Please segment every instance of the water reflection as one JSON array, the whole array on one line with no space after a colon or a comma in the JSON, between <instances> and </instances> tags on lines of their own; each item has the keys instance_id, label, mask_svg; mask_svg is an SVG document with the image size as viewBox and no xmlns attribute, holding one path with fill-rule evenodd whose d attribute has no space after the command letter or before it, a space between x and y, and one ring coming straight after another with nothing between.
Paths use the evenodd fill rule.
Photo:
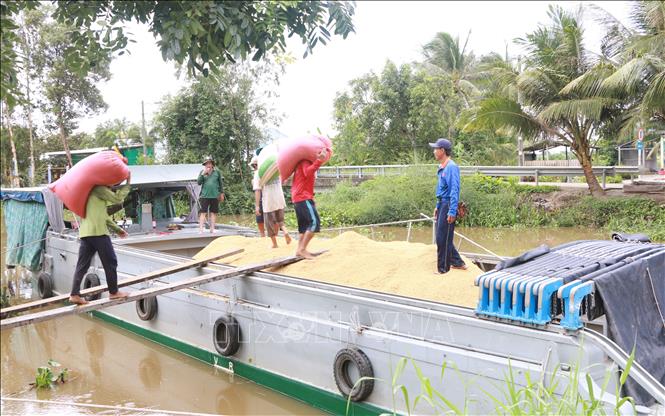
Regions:
<instances>
[{"instance_id":1,"label":"water reflection","mask_svg":"<svg viewBox=\"0 0 665 416\"><path fill-rule=\"evenodd\" d=\"M195 412L233 414L320 414L315 409L237 377L231 378L226 374L217 371L212 367L95 319L81 316L73 316L1 332L2 366L1 394L20 398L63 401ZM52 390L31 390L28 385L34 381L37 367L45 365L51 358L70 370L70 380ZM71 407L55 408L39 404L3 402L0 411L4 414L91 414L99 410Z\"/></svg>"}]
</instances>

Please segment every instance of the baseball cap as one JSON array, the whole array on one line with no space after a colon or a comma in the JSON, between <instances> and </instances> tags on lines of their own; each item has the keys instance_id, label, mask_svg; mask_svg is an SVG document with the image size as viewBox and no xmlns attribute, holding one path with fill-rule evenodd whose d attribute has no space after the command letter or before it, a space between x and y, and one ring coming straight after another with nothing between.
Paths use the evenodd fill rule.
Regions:
<instances>
[{"instance_id":1,"label":"baseball cap","mask_svg":"<svg viewBox=\"0 0 665 416\"><path fill-rule=\"evenodd\" d=\"M215 165L214 159L210 156L206 156L203 161L202 165L204 165L209 162L212 162L213 165Z\"/></svg>"},{"instance_id":2,"label":"baseball cap","mask_svg":"<svg viewBox=\"0 0 665 416\"><path fill-rule=\"evenodd\" d=\"M432 143L429 143L429 146L433 148L442 148L446 150L452 150L452 143L447 139L443 138L439 138L436 142Z\"/></svg>"}]
</instances>

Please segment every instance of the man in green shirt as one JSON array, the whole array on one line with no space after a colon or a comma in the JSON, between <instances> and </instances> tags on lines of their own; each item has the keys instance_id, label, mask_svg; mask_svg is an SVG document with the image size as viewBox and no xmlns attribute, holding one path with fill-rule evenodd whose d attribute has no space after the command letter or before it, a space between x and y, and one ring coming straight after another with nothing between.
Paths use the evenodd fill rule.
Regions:
<instances>
[{"instance_id":1,"label":"man in green shirt","mask_svg":"<svg viewBox=\"0 0 665 416\"><path fill-rule=\"evenodd\" d=\"M114 191L108 186L95 186L89 196L86 205L86 217L82 219L79 230L80 245L78 259L69 300L72 304L83 305L89 302L80 296L80 287L84 276L89 268L94 255L98 254L103 266L111 299L125 298L129 293L119 291L117 283L117 258L109 234L109 229L123 238L127 236L127 232L121 228L108 216L107 209L108 205L122 204L130 189L130 175L127 179L127 184Z\"/></svg>"},{"instance_id":2,"label":"man in green shirt","mask_svg":"<svg viewBox=\"0 0 665 416\"><path fill-rule=\"evenodd\" d=\"M199 233L203 233L206 220L206 215L209 211L209 216L210 232L213 233L215 229L216 215L219 211L219 202L224 200L223 181L221 173L215 166L214 160L210 157L206 157L203 163L204 168L200 173L197 181L201 188L201 192L199 198Z\"/></svg>"}]
</instances>

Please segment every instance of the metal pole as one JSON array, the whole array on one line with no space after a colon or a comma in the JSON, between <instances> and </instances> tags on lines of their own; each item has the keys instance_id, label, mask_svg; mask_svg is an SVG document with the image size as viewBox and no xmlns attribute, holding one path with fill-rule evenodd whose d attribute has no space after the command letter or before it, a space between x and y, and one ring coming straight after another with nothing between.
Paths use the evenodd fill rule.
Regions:
<instances>
[{"instance_id":1,"label":"metal pole","mask_svg":"<svg viewBox=\"0 0 665 416\"><path fill-rule=\"evenodd\" d=\"M607 169L603 168L602 175L602 187L604 191L606 188L606 170Z\"/></svg>"},{"instance_id":2,"label":"metal pole","mask_svg":"<svg viewBox=\"0 0 665 416\"><path fill-rule=\"evenodd\" d=\"M141 136L143 147L143 164L147 164L146 138L145 120L144 111L144 102L142 99L141 103L142 117L142 123Z\"/></svg>"}]
</instances>

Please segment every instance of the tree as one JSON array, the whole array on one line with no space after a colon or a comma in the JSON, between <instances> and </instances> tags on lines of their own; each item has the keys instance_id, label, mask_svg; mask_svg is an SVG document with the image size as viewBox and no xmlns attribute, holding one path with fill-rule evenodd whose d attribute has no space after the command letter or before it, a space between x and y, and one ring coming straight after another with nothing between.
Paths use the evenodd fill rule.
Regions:
<instances>
[{"instance_id":1,"label":"tree","mask_svg":"<svg viewBox=\"0 0 665 416\"><path fill-rule=\"evenodd\" d=\"M253 60L259 60L274 48L285 48L286 36L298 36L306 46L305 57L319 43L326 44L334 33L345 38L355 30L351 19L356 9L351 1L245 1L223 2L201 1L119 1L103 0L94 2L54 1L55 9L52 15L57 21L75 29L68 34L67 63L85 73L107 58L109 52L123 54L131 40L124 32L123 26L126 22L135 21L149 25L165 59L186 66L192 75L217 69L227 62L233 62L251 55ZM20 57L14 53L15 35L15 18L22 9L36 6L37 2L18 1L14 2L2 2L0 10L2 27L2 75L0 95L16 96L16 66L20 64Z\"/></svg>"},{"instance_id":2,"label":"tree","mask_svg":"<svg viewBox=\"0 0 665 416\"><path fill-rule=\"evenodd\" d=\"M29 179L31 186L35 186L35 176L36 170L33 120L32 116L34 107L33 98L34 96L31 81L36 77L35 72L35 66L33 52L39 41L40 33L45 20L46 14L44 8L38 8L33 10L25 9L20 17L20 37L18 41L19 48L23 57L23 85L25 94L20 101L24 109L28 125L29 153L30 168L29 173Z\"/></svg>"},{"instance_id":3,"label":"tree","mask_svg":"<svg viewBox=\"0 0 665 416\"><path fill-rule=\"evenodd\" d=\"M100 124L96 127L94 132L93 141L90 145L96 147L111 147L117 142L120 144L141 144L141 127L136 123L130 122L123 118L124 119L116 119L107 121Z\"/></svg>"},{"instance_id":4,"label":"tree","mask_svg":"<svg viewBox=\"0 0 665 416\"><path fill-rule=\"evenodd\" d=\"M592 195L605 194L592 170L591 147L597 136L598 129L615 117L619 111L617 100L573 93L564 90L567 84L584 74L593 65L588 52L584 47L581 12L568 12L559 7L550 6L548 14L551 21L549 25L541 25L533 32L516 41L526 48L525 68L511 81L511 87L517 91L517 96L495 94L484 97L473 110L465 127L469 131L476 129L508 129L531 139L548 138L558 143L569 145L582 166L587 184Z\"/></svg>"},{"instance_id":5,"label":"tree","mask_svg":"<svg viewBox=\"0 0 665 416\"><path fill-rule=\"evenodd\" d=\"M469 108L473 97L477 95L479 91L472 81L475 63L475 58L472 52L467 53L466 49L470 35L470 31L463 46L460 45L459 37L453 38L450 34L443 32L439 32L423 48L424 61L425 67L444 72L449 75L454 87L455 92L462 100L465 108Z\"/></svg>"},{"instance_id":6,"label":"tree","mask_svg":"<svg viewBox=\"0 0 665 416\"><path fill-rule=\"evenodd\" d=\"M58 130L62 145L66 153L69 166L73 166L68 143L69 134L77 127L76 119L84 115L94 113L107 107L96 84L110 78L109 66L111 58L107 55L105 59L100 58L94 66L87 72L75 72L71 70L66 61L66 51L69 47L68 38L71 28L56 22L48 22L41 27L41 34L35 57L35 65L42 78L43 95L45 99L41 106L47 117L47 121Z\"/></svg>"},{"instance_id":7,"label":"tree","mask_svg":"<svg viewBox=\"0 0 665 416\"><path fill-rule=\"evenodd\" d=\"M200 163L204 155L211 155L226 174L241 179L248 169L247 165L252 153L260 144L263 138L262 127L275 121L270 105L261 99L262 94L257 85L260 81L269 84L264 87L271 89L269 80L273 80L283 68L269 60L258 64L229 64L219 69L217 73L207 77L197 76L190 86L182 89L173 97L167 97L155 117L153 131L157 137L165 142L167 152L166 163Z\"/></svg>"},{"instance_id":8,"label":"tree","mask_svg":"<svg viewBox=\"0 0 665 416\"><path fill-rule=\"evenodd\" d=\"M335 139L336 151L333 162L345 164L388 163L403 163L409 161L416 163L423 157L429 157L429 149L426 144L427 140L445 135L451 130L455 119L455 106L459 104L453 90L453 86L448 75L440 73L434 74L422 70L415 72L409 64L398 67L389 60L380 75L370 73L350 82L351 90L339 93L335 100L335 122L339 133Z\"/></svg>"},{"instance_id":9,"label":"tree","mask_svg":"<svg viewBox=\"0 0 665 416\"><path fill-rule=\"evenodd\" d=\"M579 94L621 101L622 114L616 127L621 137L635 137L634 133L638 125L645 127L650 124L662 129L665 125L665 3L661 1L637 1L632 3L631 18L636 29L631 29L625 26L618 20L602 9L595 7L591 8L600 14L600 20L606 31L602 44L602 59L586 73L571 81L562 91L572 94Z\"/></svg>"}]
</instances>

